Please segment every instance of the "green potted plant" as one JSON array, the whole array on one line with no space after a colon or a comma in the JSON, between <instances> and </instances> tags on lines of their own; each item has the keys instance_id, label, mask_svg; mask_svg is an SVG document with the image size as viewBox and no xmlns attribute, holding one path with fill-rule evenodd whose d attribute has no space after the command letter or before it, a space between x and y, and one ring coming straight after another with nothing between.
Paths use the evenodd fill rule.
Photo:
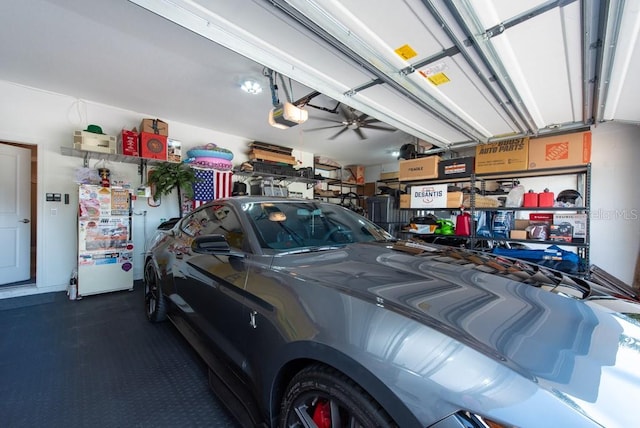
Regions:
<instances>
[{"instance_id":1,"label":"green potted plant","mask_svg":"<svg viewBox=\"0 0 640 428\"><path fill-rule=\"evenodd\" d=\"M154 166L148 177L148 184L152 189L152 196L154 200L161 201L162 195L168 195L177 188L179 212L181 218L183 215L182 203L183 195L192 198L193 196L193 185L197 180L193 169L182 163L168 162L164 162Z\"/></svg>"}]
</instances>

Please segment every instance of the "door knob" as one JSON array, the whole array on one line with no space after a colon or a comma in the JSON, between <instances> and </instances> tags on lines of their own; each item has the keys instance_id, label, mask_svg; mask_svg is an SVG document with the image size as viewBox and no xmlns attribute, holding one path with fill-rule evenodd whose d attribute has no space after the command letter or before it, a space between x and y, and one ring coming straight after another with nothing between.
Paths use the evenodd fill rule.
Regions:
<instances>
[{"instance_id":1,"label":"door knob","mask_svg":"<svg viewBox=\"0 0 640 428\"><path fill-rule=\"evenodd\" d=\"M30 223L30 220L28 219L21 219L23 220L19 220L19 222L26 223Z\"/></svg>"}]
</instances>

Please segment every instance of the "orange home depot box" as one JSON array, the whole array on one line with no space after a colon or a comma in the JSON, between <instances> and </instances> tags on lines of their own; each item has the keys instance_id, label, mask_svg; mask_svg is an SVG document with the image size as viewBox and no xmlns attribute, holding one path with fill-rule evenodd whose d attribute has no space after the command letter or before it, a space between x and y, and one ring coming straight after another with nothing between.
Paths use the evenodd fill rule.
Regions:
<instances>
[{"instance_id":1,"label":"orange home depot box","mask_svg":"<svg viewBox=\"0 0 640 428\"><path fill-rule=\"evenodd\" d=\"M146 158L162 160L167 160L167 136L145 132L140 132L140 155L142 158Z\"/></svg>"},{"instance_id":2,"label":"orange home depot box","mask_svg":"<svg viewBox=\"0 0 640 428\"><path fill-rule=\"evenodd\" d=\"M441 158L437 156L430 156L408 160L403 160L399 161L399 181L407 180L411 180L434 179L438 178L438 164Z\"/></svg>"},{"instance_id":3,"label":"orange home depot box","mask_svg":"<svg viewBox=\"0 0 640 428\"><path fill-rule=\"evenodd\" d=\"M529 169L549 168L567 166L574 166L586 164L590 162L591 152L591 131L582 132L531 139L529 143Z\"/></svg>"},{"instance_id":4,"label":"orange home depot box","mask_svg":"<svg viewBox=\"0 0 640 428\"><path fill-rule=\"evenodd\" d=\"M528 169L529 137L520 138L491 143L476 145L475 170L475 174L498 173L508 171L518 171Z\"/></svg>"}]
</instances>

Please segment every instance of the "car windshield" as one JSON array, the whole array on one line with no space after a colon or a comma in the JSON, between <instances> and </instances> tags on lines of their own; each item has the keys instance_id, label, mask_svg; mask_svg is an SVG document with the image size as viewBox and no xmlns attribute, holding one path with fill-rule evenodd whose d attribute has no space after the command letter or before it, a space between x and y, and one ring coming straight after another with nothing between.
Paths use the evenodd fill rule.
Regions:
<instances>
[{"instance_id":1,"label":"car windshield","mask_svg":"<svg viewBox=\"0 0 640 428\"><path fill-rule=\"evenodd\" d=\"M246 212L262 248L276 250L280 252L305 251L312 251L327 248L333 248L355 242L393 241L393 237L383 229L368 220L363 216L338 205L313 201L302 201L285 200L277 201L247 203L242 208Z\"/></svg>"}]
</instances>

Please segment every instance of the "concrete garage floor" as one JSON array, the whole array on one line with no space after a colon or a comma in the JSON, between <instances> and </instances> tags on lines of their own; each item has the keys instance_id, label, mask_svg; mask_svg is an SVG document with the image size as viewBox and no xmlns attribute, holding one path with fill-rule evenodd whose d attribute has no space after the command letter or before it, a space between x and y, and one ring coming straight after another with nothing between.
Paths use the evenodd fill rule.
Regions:
<instances>
[{"instance_id":1,"label":"concrete garage floor","mask_svg":"<svg viewBox=\"0 0 640 428\"><path fill-rule=\"evenodd\" d=\"M233 427L238 426L207 385L207 372L203 362L169 322L154 325L147 321L144 314L142 284L136 283L134 290L89 296L77 301L70 301L64 292L0 300L0 426L9 427Z\"/></svg>"}]
</instances>

